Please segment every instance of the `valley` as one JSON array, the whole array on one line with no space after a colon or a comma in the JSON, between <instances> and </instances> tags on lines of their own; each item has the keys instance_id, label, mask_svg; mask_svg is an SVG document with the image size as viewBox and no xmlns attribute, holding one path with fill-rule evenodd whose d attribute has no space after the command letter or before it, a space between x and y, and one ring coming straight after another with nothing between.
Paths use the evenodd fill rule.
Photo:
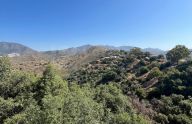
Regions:
<instances>
[{"instance_id":1,"label":"valley","mask_svg":"<svg viewBox=\"0 0 192 124\"><path fill-rule=\"evenodd\" d=\"M136 47L126 50L111 49L105 47L85 45L80 47L63 50L42 52L22 53L18 56L6 56L11 53L2 53L4 56L0 57L0 84L1 88L0 93L0 110L3 111L0 115L0 123L11 124L15 122L21 124L28 123L64 123L76 123L95 124L99 123L108 124L127 124L131 123L136 124L191 124L192 120L191 112L192 110L192 102L191 98L192 92L191 88L192 86L192 59L190 55L190 51L186 46L178 45L169 51L165 53L155 55L152 53ZM18 51L11 51L15 53Z\"/></svg>"}]
</instances>

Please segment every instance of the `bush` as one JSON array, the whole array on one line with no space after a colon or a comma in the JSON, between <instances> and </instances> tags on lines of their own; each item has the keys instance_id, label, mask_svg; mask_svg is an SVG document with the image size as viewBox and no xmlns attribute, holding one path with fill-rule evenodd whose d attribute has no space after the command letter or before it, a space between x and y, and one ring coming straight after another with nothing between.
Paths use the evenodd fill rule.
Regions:
<instances>
[{"instance_id":1,"label":"bush","mask_svg":"<svg viewBox=\"0 0 192 124\"><path fill-rule=\"evenodd\" d=\"M159 68L160 66L160 64L156 61L152 62L148 67L150 69L157 67Z\"/></svg>"},{"instance_id":2,"label":"bush","mask_svg":"<svg viewBox=\"0 0 192 124\"><path fill-rule=\"evenodd\" d=\"M142 117L142 116L134 114L124 113L119 114L115 115L114 120L113 118L113 123L118 124L147 124L151 123Z\"/></svg>"},{"instance_id":3,"label":"bush","mask_svg":"<svg viewBox=\"0 0 192 124\"><path fill-rule=\"evenodd\" d=\"M142 59L139 63L140 66L146 66L146 62L143 60Z\"/></svg>"},{"instance_id":4,"label":"bush","mask_svg":"<svg viewBox=\"0 0 192 124\"><path fill-rule=\"evenodd\" d=\"M166 62L166 63L160 65L160 70L162 70L166 68L171 66L171 63L170 62Z\"/></svg>"},{"instance_id":5,"label":"bush","mask_svg":"<svg viewBox=\"0 0 192 124\"><path fill-rule=\"evenodd\" d=\"M150 71L149 70L145 65L143 68L142 66L139 70L139 75L142 75Z\"/></svg>"},{"instance_id":6,"label":"bush","mask_svg":"<svg viewBox=\"0 0 192 124\"><path fill-rule=\"evenodd\" d=\"M151 57L150 58L151 63L152 62L157 60L159 58L157 56L153 56Z\"/></svg>"},{"instance_id":7,"label":"bush","mask_svg":"<svg viewBox=\"0 0 192 124\"><path fill-rule=\"evenodd\" d=\"M105 73L104 73L102 77L102 82L108 82L113 80L116 79L117 75L117 73L113 71L109 71Z\"/></svg>"},{"instance_id":8,"label":"bush","mask_svg":"<svg viewBox=\"0 0 192 124\"><path fill-rule=\"evenodd\" d=\"M148 80L153 79L153 78L162 76L164 74L158 69L160 68L153 68L151 72L149 74L147 78Z\"/></svg>"},{"instance_id":9,"label":"bush","mask_svg":"<svg viewBox=\"0 0 192 124\"><path fill-rule=\"evenodd\" d=\"M146 93L144 89L142 88L140 88L136 90L136 95L140 98L142 99L146 97Z\"/></svg>"},{"instance_id":10,"label":"bush","mask_svg":"<svg viewBox=\"0 0 192 124\"><path fill-rule=\"evenodd\" d=\"M154 118L158 123L165 124L169 123L168 118L166 115L159 113L159 114L154 117Z\"/></svg>"}]
</instances>

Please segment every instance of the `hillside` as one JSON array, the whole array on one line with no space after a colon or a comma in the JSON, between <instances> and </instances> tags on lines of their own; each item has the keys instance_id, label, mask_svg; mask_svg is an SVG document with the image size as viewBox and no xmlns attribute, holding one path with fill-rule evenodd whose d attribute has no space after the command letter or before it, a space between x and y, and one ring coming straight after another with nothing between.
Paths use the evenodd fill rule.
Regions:
<instances>
[{"instance_id":1,"label":"hillside","mask_svg":"<svg viewBox=\"0 0 192 124\"><path fill-rule=\"evenodd\" d=\"M10 66L9 59L5 57L1 57L0 60L0 84L1 88L0 93L0 108L1 112L0 117L0 123L5 124L16 124L14 123L23 124L53 124L51 123L58 124L112 124L114 123L119 124L123 123L127 124L131 123L136 124L149 124L153 122L147 117L142 114L143 113L138 113L134 107L131 98L123 93L120 87L115 83L107 85L99 85L96 87L92 87L88 82L84 85L79 85L75 83L68 82L62 79L61 74L59 70L54 68L52 64L46 64L42 75L37 75L37 73L26 73L22 70L16 70ZM97 48L92 48L87 52L90 53L97 52ZM102 56L98 58L102 58L106 56ZM84 74L80 75L84 77Z\"/></svg>"},{"instance_id":2,"label":"hillside","mask_svg":"<svg viewBox=\"0 0 192 124\"><path fill-rule=\"evenodd\" d=\"M155 56L138 48L132 48L129 52L121 50L111 50L101 47L91 47L81 53L68 55L61 53L47 54L33 54L10 58L4 57L0 57L0 108L1 112L0 117L0 123L4 124L21 123L44 123L48 124L55 123L69 124L67 123L98 124L98 123L105 124L177 124L191 124L192 120L192 98L192 60L189 49L182 45L178 45L174 48L166 53L166 60L164 55Z\"/></svg>"},{"instance_id":3,"label":"hillside","mask_svg":"<svg viewBox=\"0 0 192 124\"><path fill-rule=\"evenodd\" d=\"M138 50L132 50L128 53L124 51L108 51L105 57L102 57L97 60L87 64L77 71L72 73L67 80L71 83L75 82L80 85L85 85L83 84L89 83L92 87L96 87L100 85L107 85L115 83L122 89L123 93L127 95L132 99L132 103L135 109L152 120L153 120L153 123L170 124L191 124L192 120L192 117L190 113L192 110L191 90L192 84L191 74L192 62L189 56L184 62L183 60L176 64L166 60L163 56L151 56L147 53ZM183 46L178 46L168 53L172 52L179 56L181 48L183 49ZM188 51L187 56L190 52Z\"/></svg>"},{"instance_id":4,"label":"hillside","mask_svg":"<svg viewBox=\"0 0 192 124\"><path fill-rule=\"evenodd\" d=\"M77 53L70 53L71 49L68 51L70 52L58 51L40 52L35 54L23 55L24 56L15 57L11 58L11 62L14 68L24 71L31 72L39 73L40 74L43 72L44 68L44 66L51 62L52 63L62 70L63 73L67 73L78 69L83 65L87 63L95 60L102 56L104 56L106 51L107 51L105 48L93 46L83 50L83 52L78 51Z\"/></svg>"},{"instance_id":5,"label":"hillside","mask_svg":"<svg viewBox=\"0 0 192 124\"><path fill-rule=\"evenodd\" d=\"M12 56L11 60L13 67L14 67L23 71L39 73L40 74L43 72L44 68L43 66L47 65L50 61L56 65L61 69L63 73L68 74L72 71L78 70L81 66L97 59L103 56L106 56L106 51L115 50L125 50L129 52L134 47L128 46L115 47L109 46L98 46L86 45L74 48L70 48L62 50L51 51L39 52L33 50L25 46L19 44L9 43L2 43L2 50L6 49L6 51L10 51L8 52L4 52L4 55L8 55L6 54L9 53L8 56ZM165 54L160 50L159 49L155 49L149 48L151 49L143 49L141 50L147 52L152 51L152 55L157 55L161 53ZM17 53L20 55L15 57L15 51ZM9 52L14 52L14 53L10 54Z\"/></svg>"}]
</instances>

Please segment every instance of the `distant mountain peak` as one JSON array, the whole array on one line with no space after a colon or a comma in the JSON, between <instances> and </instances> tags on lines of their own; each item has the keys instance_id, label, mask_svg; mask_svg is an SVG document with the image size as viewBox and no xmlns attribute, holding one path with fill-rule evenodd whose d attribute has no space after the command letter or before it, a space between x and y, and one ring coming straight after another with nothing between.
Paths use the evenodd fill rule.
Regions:
<instances>
[{"instance_id":1,"label":"distant mountain peak","mask_svg":"<svg viewBox=\"0 0 192 124\"><path fill-rule=\"evenodd\" d=\"M14 53L16 53L20 55L29 54L37 53L38 52L28 47L21 44L12 42L7 42L3 41L1 42L0 43L0 55L6 55Z\"/></svg>"}]
</instances>

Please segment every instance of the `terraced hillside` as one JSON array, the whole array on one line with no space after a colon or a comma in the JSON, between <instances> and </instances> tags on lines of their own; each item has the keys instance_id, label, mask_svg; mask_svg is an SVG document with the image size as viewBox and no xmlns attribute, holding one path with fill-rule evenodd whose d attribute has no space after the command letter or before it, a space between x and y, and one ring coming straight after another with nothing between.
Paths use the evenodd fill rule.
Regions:
<instances>
[{"instance_id":1,"label":"terraced hillside","mask_svg":"<svg viewBox=\"0 0 192 124\"><path fill-rule=\"evenodd\" d=\"M186 53L188 57L180 61L179 60L171 62L171 61L165 59L163 55L156 56L152 56L147 52L142 52L140 49L136 48L130 51L129 53L124 51L107 51L106 56L98 59L87 64L78 70L72 73L67 80L70 83L76 83L83 86L85 84L89 83L92 87L96 87L100 85L104 85L115 84L121 88L124 94L128 95L131 99L133 105L136 110L151 119L153 123L172 124L191 124L192 120L192 117L190 113L192 110L191 108L192 102L191 98L192 94L192 78L192 62L189 56L188 49ZM181 46L177 46L173 50L169 51L168 55L174 53L176 58L181 54L186 55L179 50L183 49L185 52L185 47Z\"/></svg>"}]
</instances>

